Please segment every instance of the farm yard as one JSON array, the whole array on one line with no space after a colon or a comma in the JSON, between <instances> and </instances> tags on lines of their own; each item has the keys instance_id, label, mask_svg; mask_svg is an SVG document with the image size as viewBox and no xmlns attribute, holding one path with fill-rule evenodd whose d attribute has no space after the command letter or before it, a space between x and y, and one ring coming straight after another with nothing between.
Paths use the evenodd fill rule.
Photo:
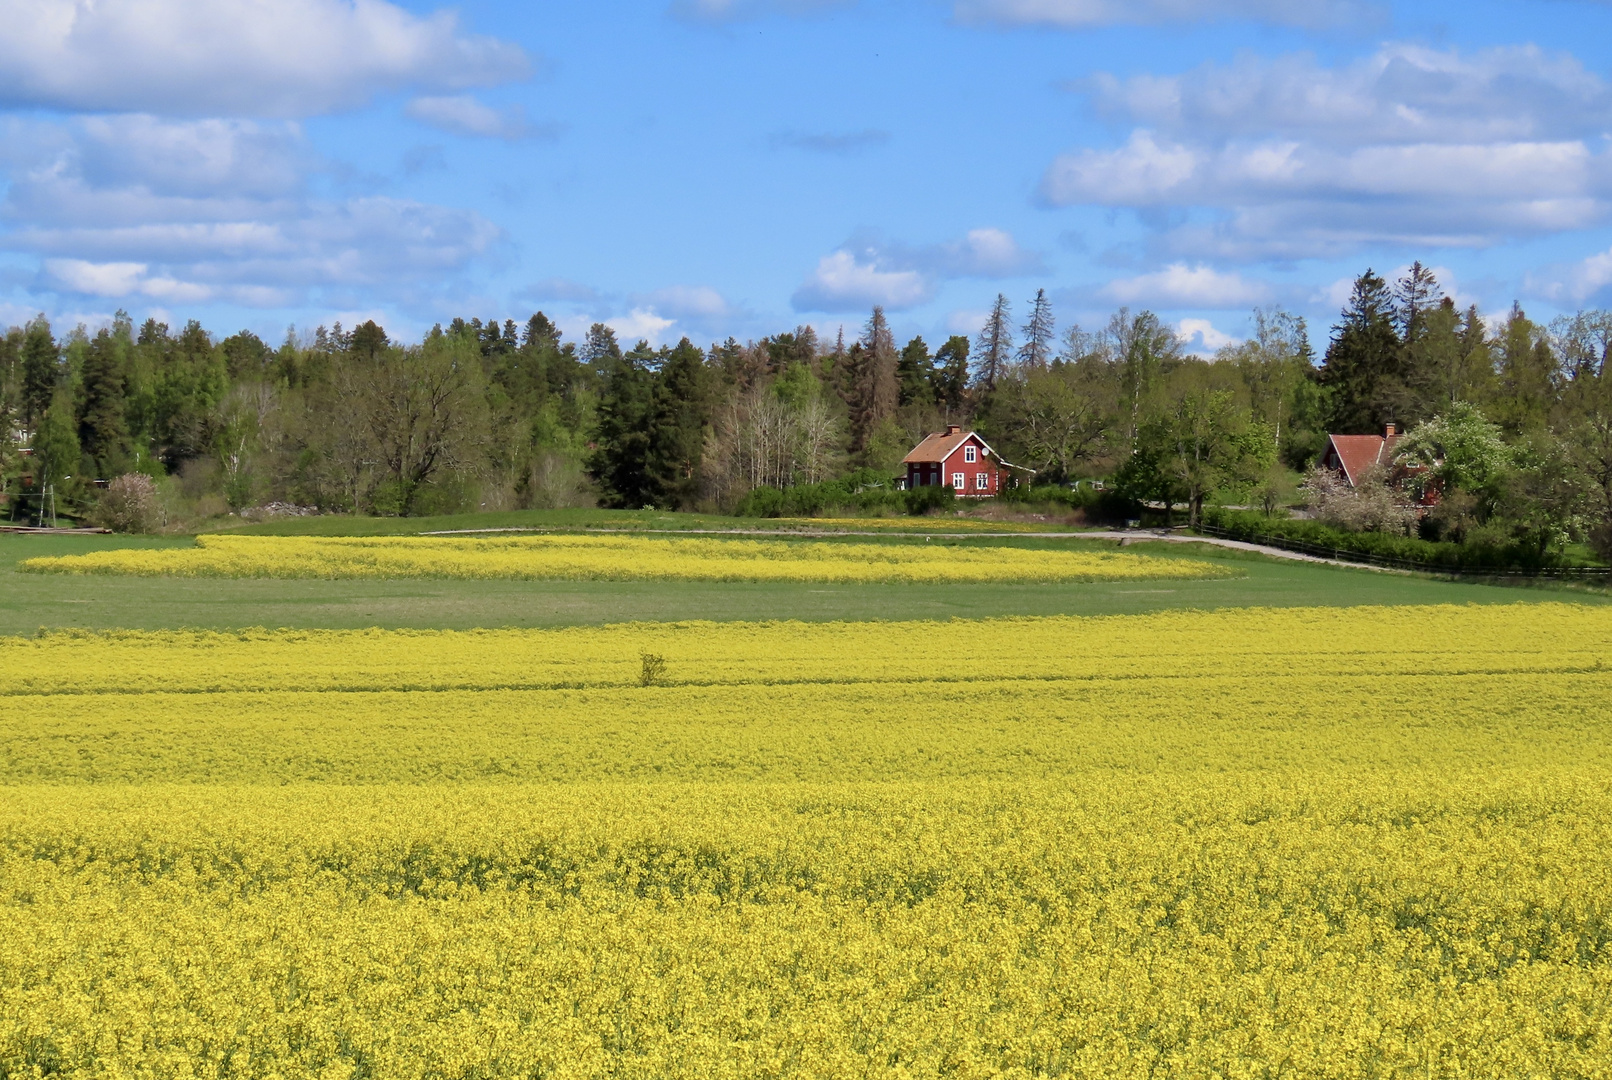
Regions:
<instances>
[{"instance_id":1,"label":"farm yard","mask_svg":"<svg viewBox=\"0 0 1612 1080\"><path fill-rule=\"evenodd\" d=\"M7 568L35 558L94 558L96 574L2 570L0 684L7 716L0 785L0 1075L291 1076L1604 1076L1612 1056L1612 727L1612 610L1597 593L1457 583L1158 545L936 535L882 538L685 539L715 563L784 567L773 579L680 580L654 570L667 539L591 535L375 545L34 537L0 539ZM258 577L250 559L354 549L492 560L554 547L597 560L568 577L400 575ZM231 551L230 577L148 576ZM975 578L901 577L952 558ZM827 580L798 577L812 563L865 569Z\"/></svg>"}]
</instances>

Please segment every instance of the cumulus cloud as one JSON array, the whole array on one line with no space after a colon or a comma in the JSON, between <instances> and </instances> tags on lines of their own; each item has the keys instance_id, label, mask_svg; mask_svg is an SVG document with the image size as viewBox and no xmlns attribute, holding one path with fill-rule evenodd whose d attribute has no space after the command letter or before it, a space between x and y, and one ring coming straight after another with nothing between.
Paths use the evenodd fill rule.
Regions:
<instances>
[{"instance_id":1,"label":"cumulus cloud","mask_svg":"<svg viewBox=\"0 0 1612 1080\"><path fill-rule=\"evenodd\" d=\"M1530 295L1539 296L1558 303L1582 304L1612 285L1612 249L1569 263L1552 265L1529 274L1525 280L1525 291Z\"/></svg>"},{"instance_id":2,"label":"cumulus cloud","mask_svg":"<svg viewBox=\"0 0 1612 1080\"><path fill-rule=\"evenodd\" d=\"M1376 21L1382 13L1379 5L1351 0L1141 0L955 0L954 17L966 24L984 23L1011 26L1041 26L1077 28L1118 24L1144 24L1244 20L1303 27L1321 27L1358 24L1363 21Z\"/></svg>"},{"instance_id":3,"label":"cumulus cloud","mask_svg":"<svg viewBox=\"0 0 1612 1080\"><path fill-rule=\"evenodd\" d=\"M933 294L933 284L917 270L883 270L873 261L864 261L851 252L842 249L821 258L814 273L792 296L792 305L798 311L850 311L878 305L894 310L909 308L927 301Z\"/></svg>"},{"instance_id":4,"label":"cumulus cloud","mask_svg":"<svg viewBox=\"0 0 1612 1080\"><path fill-rule=\"evenodd\" d=\"M380 93L405 88L452 91L509 81L529 74L530 60L517 45L463 32L449 10L420 16L383 0L50 0L8 5L6 32L0 36L0 105L54 108L72 111L145 112L181 116L295 117L320 114L361 105Z\"/></svg>"},{"instance_id":5,"label":"cumulus cloud","mask_svg":"<svg viewBox=\"0 0 1612 1080\"><path fill-rule=\"evenodd\" d=\"M1012 235L998 228L975 228L957 240L928 245L911 245L888 240L874 233L860 233L831 254L822 258L812 276L795 292L792 303L798 311L853 311L879 304L895 311L916 306L931 299L940 281L961 278L1007 278L1038 272L1045 268L1039 255L1022 247Z\"/></svg>"},{"instance_id":6,"label":"cumulus cloud","mask_svg":"<svg viewBox=\"0 0 1612 1080\"><path fill-rule=\"evenodd\" d=\"M711 321L729 318L735 313L735 309L719 291L707 286L670 286L635 298L653 311L670 315L680 320Z\"/></svg>"},{"instance_id":7,"label":"cumulus cloud","mask_svg":"<svg viewBox=\"0 0 1612 1080\"><path fill-rule=\"evenodd\" d=\"M1185 318L1177 324L1177 336L1189 351L1201 354L1214 352L1228 345L1236 343L1237 339L1215 328L1209 320L1196 318Z\"/></svg>"},{"instance_id":8,"label":"cumulus cloud","mask_svg":"<svg viewBox=\"0 0 1612 1080\"><path fill-rule=\"evenodd\" d=\"M1471 55L1391 44L1355 64L1328 70L1306 56L1205 66L1181 76L1091 79L1083 85L1102 112L1138 123L1121 146L1070 151L1053 161L1042 178L1041 197L1052 206L1093 205L1172 211L1160 246L1179 253L1238 258L1336 256L1376 242L1479 247L1506 238L1574 230L1602 221L1612 206L1612 164L1600 135L1612 122L1612 87L1572 59L1531 48L1492 49Z\"/></svg>"},{"instance_id":9,"label":"cumulus cloud","mask_svg":"<svg viewBox=\"0 0 1612 1080\"><path fill-rule=\"evenodd\" d=\"M1139 304L1163 308L1195 308L1218 309L1251 307L1269 301L1272 292L1265 284L1247 280L1237 273L1223 273L1205 265L1189 266L1184 263L1174 263L1157 272L1114 281L1098 292L1103 298L1122 304Z\"/></svg>"},{"instance_id":10,"label":"cumulus cloud","mask_svg":"<svg viewBox=\"0 0 1612 1080\"><path fill-rule=\"evenodd\" d=\"M405 109L408 116L422 123L453 134L512 140L554 135L552 127L535 127L528 122L523 108L519 105L496 109L469 95L425 96L414 98Z\"/></svg>"},{"instance_id":11,"label":"cumulus cloud","mask_svg":"<svg viewBox=\"0 0 1612 1080\"><path fill-rule=\"evenodd\" d=\"M0 206L0 250L40 256L40 283L57 292L108 298L139 297L178 304L220 300L254 306L284 306L319 296L434 286L491 252L503 237L499 228L473 212L383 196L324 199L312 197L299 171L272 163L307 157L295 128L248 121L161 122L136 116L87 118L58 129L12 128L7 150L13 178Z\"/></svg>"},{"instance_id":12,"label":"cumulus cloud","mask_svg":"<svg viewBox=\"0 0 1612 1080\"><path fill-rule=\"evenodd\" d=\"M605 324L615 331L619 340L629 345L640 340L646 340L653 344L662 344L667 338L667 331L675 324L675 320L663 317L648 307L635 307L626 316L616 316L605 320Z\"/></svg>"}]
</instances>

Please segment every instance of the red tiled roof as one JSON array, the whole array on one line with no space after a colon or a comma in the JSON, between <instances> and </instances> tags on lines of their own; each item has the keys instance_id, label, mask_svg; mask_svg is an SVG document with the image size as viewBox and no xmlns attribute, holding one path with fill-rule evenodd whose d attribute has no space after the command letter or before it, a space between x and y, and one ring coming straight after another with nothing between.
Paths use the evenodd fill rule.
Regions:
<instances>
[{"instance_id":1,"label":"red tiled roof","mask_svg":"<svg viewBox=\"0 0 1612 1080\"><path fill-rule=\"evenodd\" d=\"M929 434L903 459L903 463L942 463L967 441L974 439L987 453L995 453L975 433L965 431L950 434L944 433Z\"/></svg>"},{"instance_id":2,"label":"red tiled roof","mask_svg":"<svg viewBox=\"0 0 1612 1080\"><path fill-rule=\"evenodd\" d=\"M1401 437L1397 434L1387 437L1376 435L1329 435L1329 441L1350 485L1355 486L1363 474L1374 465L1380 464L1385 466L1392 463L1393 449Z\"/></svg>"}]
</instances>

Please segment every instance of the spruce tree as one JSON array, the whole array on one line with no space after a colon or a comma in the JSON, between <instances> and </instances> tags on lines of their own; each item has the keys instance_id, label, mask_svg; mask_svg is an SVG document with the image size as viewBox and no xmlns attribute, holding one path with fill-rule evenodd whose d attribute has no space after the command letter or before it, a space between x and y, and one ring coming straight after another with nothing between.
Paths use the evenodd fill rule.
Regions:
<instances>
[{"instance_id":1,"label":"spruce tree","mask_svg":"<svg viewBox=\"0 0 1612 1080\"><path fill-rule=\"evenodd\" d=\"M881 306L875 306L865 327L861 341L862 351L856 374L853 432L857 450L866 450L874 432L883 421L894 414L900 399L897 377L897 357L892 334Z\"/></svg>"},{"instance_id":2,"label":"spruce tree","mask_svg":"<svg viewBox=\"0 0 1612 1080\"><path fill-rule=\"evenodd\" d=\"M1010 321L1010 305L1005 295L999 293L979 337L977 345L978 359L976 371L978 381L987 393L994 390L998 380L1005 374L1008 361L1013 351L1013 339Z\"/></svg>"},{"instance_id":3,"label":"spruce tree","mask_svg":"<svg viewBox=\"0 0 1612 1080\"><path fill-rule=\"evenodd\" d=\"M691 505L698 494L700 465L711 412L711 375L702 352L684 337L675 348L662 351L654 389L654 405L649 420L646 478L655 504L676 507Z\"/></svg>"},{"instance_id":4,"label":"spruce tree","mask_svg":"<svg viewBox=\"0 0 1612 1080\"><path fill-rule=\"evenodd\" d=\"M1017 358L1021 367L1027 371L1038 371L1047 368L1052 358L1052 344L1054 339L1055 323L1050 304L1043 289L1038 289L1032 305L1031 316L1023 328L1025 341L1018 351Z\"/></svg>"},{"instance_id":5,"label":"spruce tree","mask_svg":"<svg viewBox=\"0 0 1612 1080\"><path fill-rule=\"evenodd\" d=\"M103 328L89 344L81 371L82 397L79 404L78 437L82 452L95 462L102 478L110 478L124 471L128 464L129 450L126 419L125 368L125 343Z\"/></svg>"},{"instance_id":6,"label":"spruce tree","mask_svg":"<svg viewBox=\"0 0 1612 1080\"><path fill-rule=\"evenodd\" d=\"M42 314L27 325L21 351L22 383L22 409L24 428L36 430L54 398L60 374L59 351L48 322Z\"/></svg>"},{"instance_id":7,"label":"spruce tree","mask_svg":"<svg viewBox=\"0 0 1612 1080\"><path fill-rule=\"evenodd\" d=\"M1361 434L1378 432L1386 421L1402 419L1393 414L1398 392L1401 340L1395 328L1395 304L1386 282L1369 269L1356 280L1348 305L1344 308L1317 378L1330 394L1329 423L1331 432Z\"/></svg>"}]
</instances>

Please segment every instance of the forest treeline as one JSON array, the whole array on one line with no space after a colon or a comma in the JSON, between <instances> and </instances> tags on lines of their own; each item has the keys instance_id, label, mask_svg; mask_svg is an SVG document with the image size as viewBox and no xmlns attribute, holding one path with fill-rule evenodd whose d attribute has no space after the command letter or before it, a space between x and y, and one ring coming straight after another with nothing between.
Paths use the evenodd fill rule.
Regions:
<instances>
[{"instance_id":1,"label":"forest treeline","mask_svg":"<svg viewBox=\"0 0 1612 1080\"><path fill-rule=\"evenodd\" d=\"M0 468L14 511L47 487L69 506L92 506L98 481L134 472L154 476L201 515L280 502L328 511L410 515L463 510L592 505L733 510L757 489L792 489L853 475L862 487L891 482L905 453L926 433L953 422L975 426L1011 466L1021 492L1088 476L1111 477L1128 497L1186 504L1195 515L1217 491L1274 492L1281 476L1313 465L1329 432L1376 433L1389 421L1409 430L1458 413L1505 449L1504 460L1459 500L1467 527L1522 531L1551 544L1605 536L1612 527L1612 383L1606 370L1612 315L1590 310L1541 326L1516 307L1497 320L1455 305L1420 263L1397 282L1364 272L1318 357L1303 319L1276 309L1255 312L1253 336L1208 358L1186 354L1176 332L1150 311L1119 310L1100 327L1058 327L1045 292L1037 292L1020 322L1000 295L978 337L898 343L878 307L850 340L822 341L809 326L752 341L627 347L602 323L570 342L542 312L517 321L457 319L413 343L395 341L376 323L289 334L277 348L246 331L217 340L194 320L176 332L155 320L59 333L41 316L0 341Z\"/></svg>"}]
</instances>

